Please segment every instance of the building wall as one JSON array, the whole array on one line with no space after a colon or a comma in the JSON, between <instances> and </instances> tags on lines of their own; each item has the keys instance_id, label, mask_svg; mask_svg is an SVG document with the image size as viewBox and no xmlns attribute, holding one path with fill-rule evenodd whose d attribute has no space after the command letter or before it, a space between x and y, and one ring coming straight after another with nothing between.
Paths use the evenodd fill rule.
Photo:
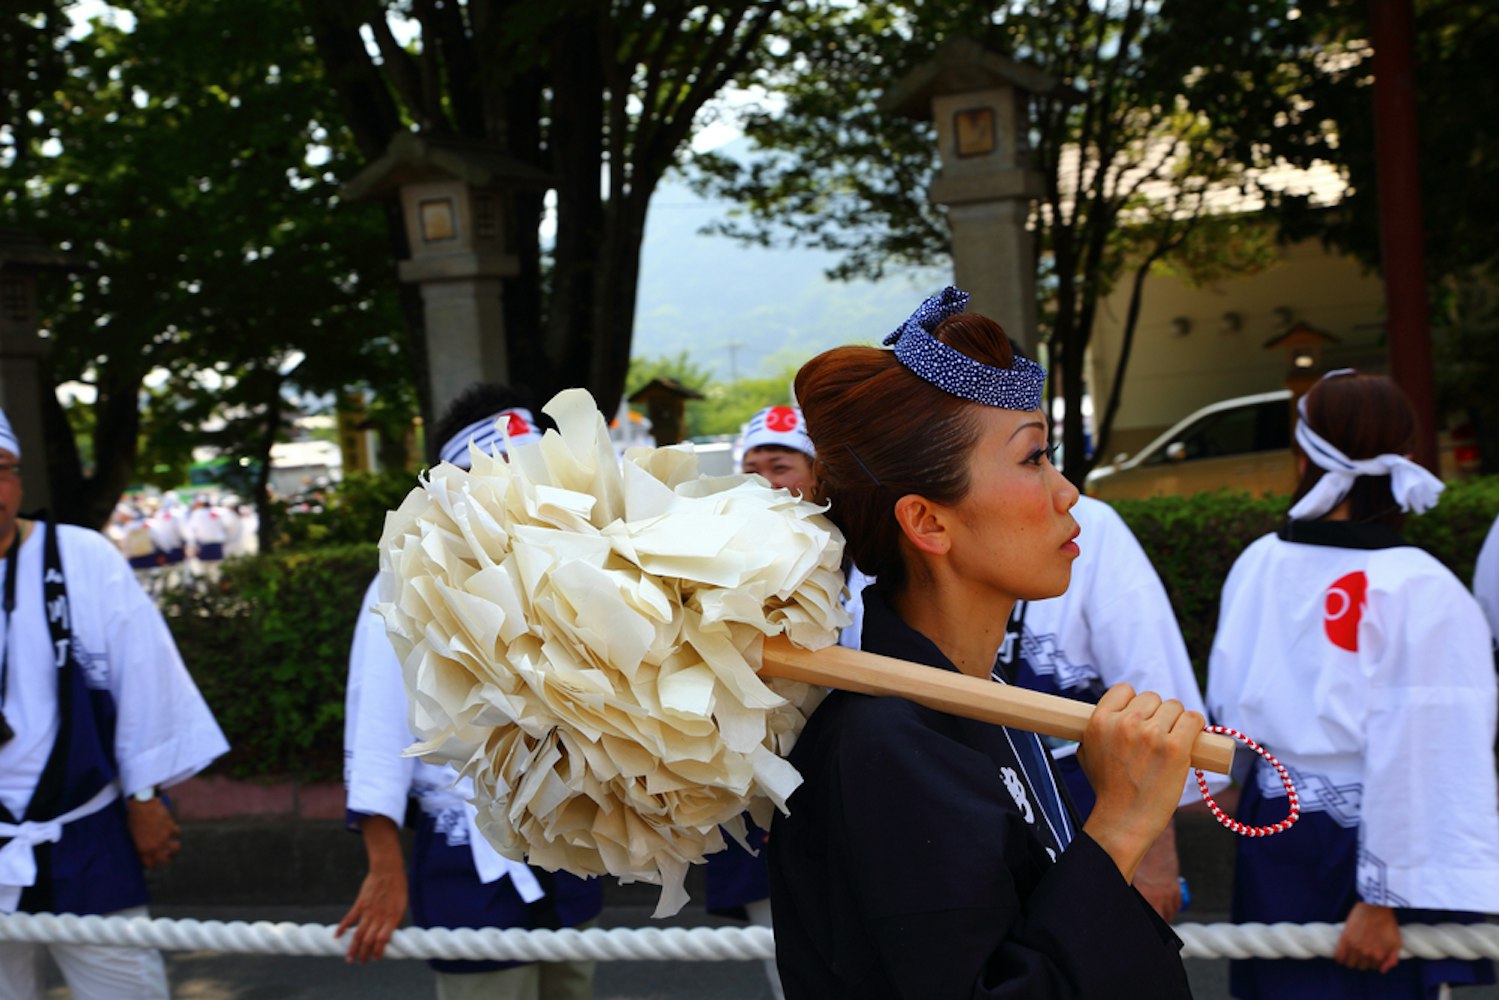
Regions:
<instances>
[{"instance_id":1,"label":"building wall","mask_svg":"<svg viewBox=\"0 0 1499 1000\"><path fill-rule=\"evenodd\" d=\"M1378 276L1349 258L1330 253L1314 240L1288 246L1280 263L1254 275L1206 287L1194 287L1176 276L1151 275L1144 286L1142 310L1106 460L1121 452L1131 452L1192 411L1218 400L1285 387L1287 356L1282 349L1263 346L1299 319L1337 338L1340 343L1327 349L1324 368L1350 364L1378 368L1384 364L1383 288ZM1128 282L1123 282L1102 304L1090 352L1089 380L1097 419L1102 419L1118 358L1129 297ZM1178 333L1177 317L1187 320L1186 333ZM1237 328L1225 317L1228 313L1239 316Z\"/></svg>"}]
</instances>

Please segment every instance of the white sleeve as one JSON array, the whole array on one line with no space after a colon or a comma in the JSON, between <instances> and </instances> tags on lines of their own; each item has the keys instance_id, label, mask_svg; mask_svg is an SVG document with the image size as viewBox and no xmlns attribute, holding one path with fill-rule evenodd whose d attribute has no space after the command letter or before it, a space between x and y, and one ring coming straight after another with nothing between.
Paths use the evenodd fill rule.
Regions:
<instances>
[{"instance_id":1,"label":"white sleeve","mask_svg":"<svg viewBox=\"0 0 1499 1000\"><path fill-rule=\"evenodd\" d=\"M228 743L182 660L161 613L142 588L122 556L101 536L96 544L70 545L63 557L71 593L86 582L102 612L104 652L109 662L109 686L117 708L115 754L123 791L127 795L152 786L171 786L197 773L229 749ZM84 571L75 575L74 565Z\"/></svg>"},{"instance_id":2,"label":"white sleeve","mask_svg":"<svg viewBox=\"0 0 1499 1000\"><path fill-rule=\"evenodd\" d=\"M1110 508L1108 518L1107 542L1091 590L1080 604L1088 629L1093 662L1103 683L1110 686L1124 681L1139 691L1153 691L1167 698L1178 698L1189 710L1204 711L1202 696L1167 591L1144 550L1122 519Z\"/></svg>"},{"instance_id":3,"label":"white sleeve","mask_svg":"<svg viewBox=\"0 0 1499 1000\"><path fill-rule=\"evenodd\" d=\"M863 593L865 589L875 583L875 578L866 575L856 567L850 566L847 576L846 586L848 595L843 607L851 616L851 624L843 628L840 633L839 645L851 649L857 650L861 649L864 610Z\"/></svg>"},{"instance_id":4,"label":"white sleeve","mask_svg":"<svg viewBox=\"0 0 1499 1000\"><path fill-rule=\"evenodd\" d=\"M1371 589L1359 636L1359 648L1369 650L1370 711L1364 734L1366 749L1358 886L1360 898L1372 903L1499 913L1499 815L1496 811L1496 778L1493 751L1496 728L1496 683L1488 630L1477 605L1450 574L1423 573L1408 577L1398 589Z\"/></svg>"},{"instance_id":5,"label":"white sleeve","mask_svg":"<svg viewBox=\"0 0 1499 1000\"><path fill-rule=\"evenodd\" d=\"M1187 709L1207 715L1203 699L1169 596L1151 561L1127 525L1111 507L1105 517L1096 519L1095 527L1107 526L1103 554L1089 580L1091 591L1077 603L1085 622L1093 665L1105 686L1127 682L1137 691L1153 691L1164 698L1177 698ZM1200 793L1194 776L1189 774L1181 799L1182 806L1200 801ZM1204 772L1211 792L1220 791L1230 783L1228 777Z\"/></svg>"},{"instance_id":6,"label":"white sleeve","mask_svg":"<svg viewBox=\"0 0 1499 1000\"><path fill-rule=\"evenodd\" d=\"M1480 551L1475 568L1473 584L1473 592L1487 619L1494 641L1499 642L1499 518L1496 518Z\"/></svg>"},{"instance_id":7,"label":"white sleeve","mask_svg":"<svg viewBox=\"0 0 1499 1000\"><path fill-rule=\"evenodd\" d=\"M378 579L365 591L351 647L349 662L349 681L346 695L345 760L346 807L349 812L383 815L400 824L403 820L417 760L401 756L404 749L415 742L409 726L407 704L399 659L386 633L384 623L373 609L378 600Z\"/></svg>"},{"instance_id":8,"label":"white sleeve","mask_svg":"<svg viewBox=\"0 0 1499 1000\"><path fill-rule=\"evenodd\" d=\"M1240 717L1239 705L1254 646L1249 636L1234 634L1239 625L1238 603L1241 599L1239 593L1243 587L1266 586L1265 581L1253 578L1248 568L1250 558L1247 550L1236 559L1224 583L1220 598L1218 620L1209 656L1205 697L1208 720L1211 724L1225 725L1244 731L1251 725ZM1242 785L1246 781L1255 759L1254 755L1246 751L1235 754L1233 779Z\"/></svg>"}]
</instances>

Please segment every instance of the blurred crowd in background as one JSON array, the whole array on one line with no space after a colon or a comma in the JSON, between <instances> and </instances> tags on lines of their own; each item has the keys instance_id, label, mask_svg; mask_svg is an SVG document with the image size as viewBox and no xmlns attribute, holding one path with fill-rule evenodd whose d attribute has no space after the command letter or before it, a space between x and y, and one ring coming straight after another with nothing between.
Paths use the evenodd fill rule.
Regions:
<instances>
[{"instance_id":1,"label":"blurred crowd in background","mask_svg":"<svg viewBox=\"0 0 1499 1000\"><path fill-rule=\"evenodd\" d=\"M123 554L149 594L157 595L167 589L216 579L225 557L253 554L258 551L258 516L254 507L233 495L216 496L201 492L186 501L173 491L157 496L127 497L118 504L104 532Z\"/></svg>"}]
</instances>

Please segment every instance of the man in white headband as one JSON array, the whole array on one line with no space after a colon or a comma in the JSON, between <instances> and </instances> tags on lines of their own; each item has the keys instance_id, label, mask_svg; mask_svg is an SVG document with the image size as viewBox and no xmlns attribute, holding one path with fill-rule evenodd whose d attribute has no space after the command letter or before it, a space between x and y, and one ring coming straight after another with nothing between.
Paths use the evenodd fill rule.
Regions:
<instances>
[{"instance_id":1,"label":"man in white headband","mask_svg":"<svg viewBox=\"0 0 1499 1000\"><path fill-rule=\"evenodd\" d=\"M350 829L361 831L370 867L357 897L337 932L353 927L347 958L360 963L378 960L409 905L415 925L425 927L490 926L504 928L572 927L593 920L602 909L602 882L560 873L554 875L501 857L475 828L471 783L446 766L439 767L401 755L413 742L400 663L374 607L379 600L377 579L366 592L350 652L345 731L346 822ZM435 427L441 461L468 470L474 450L503 456L541 440L541 430L521 394L503 386L478 383L455 400ZM433 961L440 1000L485 996L540 1000L585 1000L592 995L593 962L519 963ZM418 818L408 879L398 830L408 814L408 802L414 802Z\"/></svg>"},{"instance_id":2,"label":"man in white headband","mask_svg":"<svg viewBox=\"0 0 1499 1000\"><path fill-rule=\"evenodd\" d=\"M794 406L778 405L765 408L755 414L745 426L739 444L742 453L741 466L743 472L758 474L767 479L773 487L781 488L810 497L815 485L812 463L815 458L815 451L800 409Z\"/></svg>"},{"instance_id":3,"label":"man in white headband","mask_svg":"<svg viewBox=\"0 0 1499 1000\"><path fill-rule=\"evenodd\" d=\"M438 454L439 461L451 463L466 469L471 466L470 449L475 448L492 454L507 455L509 448L540 441L541 433L530 409L514 403L516 396L508 390L499 391L499 387L482 384L470 388L454 402L435 430L442 444ZM511 400L510 404L491 409L497 399ZM476 411L481 411L479 416L458 425Z\"/></svg>"},{"instance_id":4,"label":"man in white headband","mask_svg":"<svg viewBox=\"0 0 1499 1000\"><path fill-rule=\"evenodd\" d=\"M180 850L179 830L158 792L195 774L228 749L225 739L184 665L158 609L140 586L125 559L103 534L83 528L21 519L20 445L8 421L0 413L0 553L3 557L3 637L0 641L0 912L145 915L148 895L143 869L170 862ZM39 1000L44 994L42 952L51 952L76 1000L111 1000L121 997L167 1000L168 988L162 957L153 949L0 941L0 997Z\"/></svg>"}]
</instances>

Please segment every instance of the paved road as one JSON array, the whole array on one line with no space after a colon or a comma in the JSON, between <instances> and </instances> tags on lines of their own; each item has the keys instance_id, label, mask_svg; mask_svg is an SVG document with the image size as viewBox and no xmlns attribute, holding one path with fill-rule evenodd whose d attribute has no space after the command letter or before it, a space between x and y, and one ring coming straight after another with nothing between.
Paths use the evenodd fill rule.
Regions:
<instances>
[{"instance_id":1,"label":"paved road","mask_svg":"<svg viewBox=\"0 0 1499 1000\"><path fill-rule=\"evenodd\" d=\"M337 959L276 956L221 955L210 953L172 953L167 956L175 1000L424 1000L435 996L431 974L422 961L392 960L365 967L350 966ZM727 961L723 962L601 962L596 983L595 1000L771 1000L760 962ZM334 924L343 915L340 906L214 908L167 906L154 909L157 916L219 920L263 920ZM1189 960L1186 964L1197 1000L1228 1000L1225 960ZM602 926L651 926L647 907L618 906L607 909L601 921ZM1460 991L1461 1000L1499 1000L1499 988ZM670 923L720 925L725 923L689 913ZM68 991L55 978L46 1000L68 1000ZM1222 915L1203 913L1192 918L1205 923L1223 920Z\"/></svg>"}]
</instances>

